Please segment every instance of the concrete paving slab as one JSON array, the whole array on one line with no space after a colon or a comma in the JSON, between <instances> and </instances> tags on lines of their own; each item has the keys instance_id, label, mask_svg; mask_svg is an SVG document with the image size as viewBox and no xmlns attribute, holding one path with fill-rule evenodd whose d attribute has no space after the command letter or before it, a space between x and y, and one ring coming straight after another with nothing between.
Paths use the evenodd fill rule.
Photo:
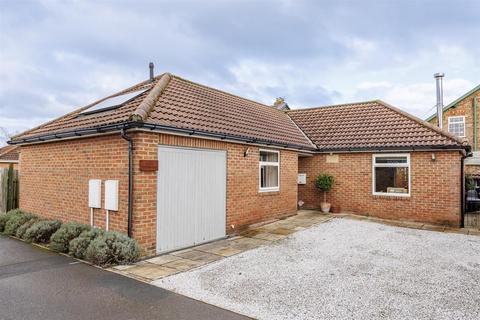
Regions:
<instances>
[{"instance_id":1,"label":"concrete paving slab","mask_svg":"<svg viewBox=\"0 0 480 320\"><path fill-rule=\"evenodd\" d=\"M145 260L147 262L154 264L162 265L163 264L177 260L182 258L179 256L171 255L169 254L165 254L167 255L163 255Z\"/></svg>"}]
</instances>

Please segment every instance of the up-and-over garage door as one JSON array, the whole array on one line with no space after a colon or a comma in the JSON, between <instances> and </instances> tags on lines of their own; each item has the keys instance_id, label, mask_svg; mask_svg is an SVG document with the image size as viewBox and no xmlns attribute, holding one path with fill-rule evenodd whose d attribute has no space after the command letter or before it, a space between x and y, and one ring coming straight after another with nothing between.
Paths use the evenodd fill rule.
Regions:
<instances>
[{"instance_id":1,"label":"up-and-over garage door","mask_svg":"<svg viewBox=\"0 0 480 320\"><path fill-rule=\"evenodd\" d=\"M224 151L160 146L158 152L157 213L157 252L160 253L182 248L224 237L226 225L226 152Z\"/></svg>"}]
</instances>

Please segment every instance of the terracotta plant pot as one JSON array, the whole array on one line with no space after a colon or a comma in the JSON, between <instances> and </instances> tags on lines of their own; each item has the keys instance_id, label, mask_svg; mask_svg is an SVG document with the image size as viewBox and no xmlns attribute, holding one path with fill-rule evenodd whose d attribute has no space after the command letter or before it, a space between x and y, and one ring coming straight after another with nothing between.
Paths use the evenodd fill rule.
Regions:
<instances>
[{"instance_id":1,"label":"terracotta plant pot","mask_svg":"<svg viewBox=\"0 0 480 320\"><path fill-rule=\"evenodd\" d=\"M329 213L331 206L331 204L326 202L322 202L321 205L321 211L324 213Z\"/></svg>"}]
</instances>

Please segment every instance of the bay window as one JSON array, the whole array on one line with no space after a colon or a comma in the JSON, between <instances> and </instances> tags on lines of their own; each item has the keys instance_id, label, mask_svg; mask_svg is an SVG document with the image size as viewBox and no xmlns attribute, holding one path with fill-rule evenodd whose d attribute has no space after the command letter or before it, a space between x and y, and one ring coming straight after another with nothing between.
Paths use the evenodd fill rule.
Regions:
<instances>
[{"instance_id":1,"label":"bay window","mask_svg":"<svg viewBox=\"0 0 480 320\"><path fill-rule=\"evenodd\" d=\"M403 196L410 196L410 154L380 154L378 155L373 155L372 175L373 179L373 194L376 195Z\"/></svg>"},{"instance_id":2,"label":"bay window","mask_svg":"<svg viewBox=\"0 0 480 320\"><path fill-rule=\"evenodd\" d=\"M279 174L280 166L279 168L280 154L278 151L264 150L260 150L259 167L259 190L262 192L275 191L279 191L279 180L280 172Z\"/></svg>"}]
</instances>

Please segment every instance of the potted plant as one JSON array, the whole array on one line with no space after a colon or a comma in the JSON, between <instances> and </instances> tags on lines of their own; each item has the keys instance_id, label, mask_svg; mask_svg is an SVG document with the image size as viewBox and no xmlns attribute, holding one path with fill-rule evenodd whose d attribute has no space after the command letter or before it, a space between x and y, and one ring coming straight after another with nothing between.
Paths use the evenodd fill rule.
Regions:
<instances>
[{"instance_id":1,"label":"potted plant","mask_svg":"<svg viewBox=\"0 0 480 320\"><path fill-rule=\"evenodd\" d=\"M323 174L318 175L315 181L315 187L324 193L324 200L321 204L321 212L326 213L330 212L331 204L327 202L326 195L327 192L330 191L333 186L335 180L333 176L327 173L323 173Z\"/></svg>"}]
</instances>

